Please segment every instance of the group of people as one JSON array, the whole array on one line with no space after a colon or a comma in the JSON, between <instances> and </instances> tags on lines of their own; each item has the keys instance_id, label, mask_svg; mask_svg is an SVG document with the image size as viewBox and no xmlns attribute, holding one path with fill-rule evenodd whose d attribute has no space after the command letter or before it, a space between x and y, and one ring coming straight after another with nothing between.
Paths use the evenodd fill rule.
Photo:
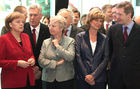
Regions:
<instances>
[{"instance_id":1,"label":"group of people","mask_svg":"<svg viewBox=\"0 0 140 89\"><path fill-rule=\"evenodd\" d=\"M140 74L139 70L140 66L140 51L139 47L140 43L140 27L134 20L133 22L134 9L131 3L127 1L119 3L112 7L111 5L104 5L102 10L97 7L93 7L86 16L86 21L82 27L77 27L77 22L79 21L80 13L76 10L71 11L64 8L59 10L56 16L49 17L48 16L49 20L45 20L47 17L42 18L47 23L46 25L40 22L42 17L42 10L40 5L36 4L29 7L29 22L26 22L27 14L27 9L23 6L19 6L15 8L14 12L8 15L5 20L5 25L2 30L2 36L0 36L0 67L2 67L1 81L2 85L2 89L106 89L106 82L108 83L109 89L140 89Z\"/></svg>"}]
</instances>

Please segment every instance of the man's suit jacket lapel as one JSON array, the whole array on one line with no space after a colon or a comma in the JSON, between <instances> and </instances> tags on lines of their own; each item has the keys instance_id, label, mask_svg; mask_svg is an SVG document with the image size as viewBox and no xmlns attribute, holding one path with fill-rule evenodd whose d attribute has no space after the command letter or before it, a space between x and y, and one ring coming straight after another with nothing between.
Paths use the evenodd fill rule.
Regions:
<instances>
[{"instance_id":1,"label":"man's suit jacket lapel","mask_svg":"<svg viewBox=\"0 0 140 89\"><path fill-rule=\"evenodd\" d=\"M33 35L31 30L30 25L29 23L26 23L25 28L25 33L27 33L29 35L32 47L33 51L35 49L34 40L33 39Z\"/></svg>"},{"instance_id":2,"label":"man's suit jacket lapel","mask_svg":"<svg viewBox=\"0 0 140 89\"><path fill-rule=\"evenodd\" d=\"M48 35L44 33L44 29L41 28L43 28L41 23L40 22L40 27L38 39L36 45L36 49L39 45L40 48L40 43L42 39L43 36L46 35ZM43 40L44 40L44 39L43 38Z\"/></svg>"},{"instance_id":3,"label":"man's suit jacket lapel","mask_svg":"<svg viewBox=\"0 0 140 89\"><path fill-rule=\"evenodd\" d=\"M75 38L75 36L77 32L73 25L72 26L70 36L70 37Z\"/></svg>"},{"instance_id":4,"label":"man's suit jacket lapel","mask_svg":"<svg viewBox=\"0 0 140 89\"><path fill-rule=\"evenodd\" d=\"M117 37L119 41L123 44L127 44L133 40L134 38L134 36L137 32L137 28L135 27L137 27L135 23L134 26L133 26L131 31L126 41L126 43L124 43L123 32L122 25L120 25L117 27L121 29L116 30L118 31L117 35L118 34L117 36L119 37Z\"/></svg>"},{"instance_id":5,"label":"man's suit jacket lapel","mask_svg":"<svg viewBox=\"0 0 140 89\"><path fill-rule=\"evenodd\" d=\"M126 44L130 43L134 38L135 40L135 37L134 37L137 32L137 28L135 27L137 27L135 23L134 24L130 33L126 41Z\"/></svg>"},{"instance_id":6,"label":"man's suit jacket lapel","mask_svg":"<svg viewBox=\"0 0 140 89\"><path fill-rule=\"evenodd\" d=\"M122 25L118 25L118 28L115 29L119 29L115 31L117 31L117 36L116 34L117 37L115 38L119 38L117 39L121 42L120 43L124 44L123 32Z\"/></svg>"}]
</instances>

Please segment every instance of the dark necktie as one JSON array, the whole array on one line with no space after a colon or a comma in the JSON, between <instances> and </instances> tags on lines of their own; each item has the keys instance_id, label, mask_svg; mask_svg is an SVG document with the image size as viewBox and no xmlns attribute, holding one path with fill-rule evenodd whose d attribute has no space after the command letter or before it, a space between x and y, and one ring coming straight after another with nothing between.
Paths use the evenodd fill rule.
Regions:
<instances>
[{"instance_id":1,"label":"dark necktie","mask_svg":"<svg viewBox=\"0 0 140 89\"><path fill-rule=\"evenodd\" d=\"M35 33L36 29L33 29L33 36L34 44L36 47L36 34Z\"/></svg>"},{"instance_id":2,"label":"dark necktie","mask_svg":"<svg viewBox=\"0 0 140 89\"><path fill-rule=\"evenodd\" d=\"M68 29L66 30L64 35L67 36Z\"/></svg>"},{"instance_id":3,"label":"dark necktie","mask_svg":"<svg viewBox=\"0 0 140 89\"><path fill-rule=\"evenodd\" d=\"M125 27L124 32L123 36L124 34L124 43L125 43L128 37L127 31L127 27Z\"/></svg>"}]
</instances>

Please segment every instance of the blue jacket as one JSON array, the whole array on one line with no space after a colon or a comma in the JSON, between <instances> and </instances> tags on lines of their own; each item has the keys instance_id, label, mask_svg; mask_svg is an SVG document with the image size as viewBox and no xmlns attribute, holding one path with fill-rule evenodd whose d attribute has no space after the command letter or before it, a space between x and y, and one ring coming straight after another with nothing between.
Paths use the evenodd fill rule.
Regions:
<instances>
[{"instance_id":1,"label":"blue jacket","mask_svg":"<svg viewBox=\"0 0 140 89\"><path fill-rule=\"evenodd\" d=\"M86 32L82 32L78 34L77 33L76 40L76 77L79 78L83 79L84 80L86 75L91 74L95 77L95 82L105 82L106 76L105 74L107 62L108 62L108 52L105 52L108 50L104 50L108 48L106 47L105 46L106 42L107 42L105 38L105 35L101 34L103 33L98 32L97 35L97 42L94 54L93 55L92 50L89 37L89 31L84 31Z\"/></svg>"}]
</instances>

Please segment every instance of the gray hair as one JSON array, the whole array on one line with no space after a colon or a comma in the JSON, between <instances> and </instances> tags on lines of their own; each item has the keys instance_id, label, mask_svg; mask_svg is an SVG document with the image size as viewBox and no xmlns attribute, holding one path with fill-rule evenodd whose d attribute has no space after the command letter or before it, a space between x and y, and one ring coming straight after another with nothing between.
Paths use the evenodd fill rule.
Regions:
<instances>
[{"instance_id":1,"label":"gray hair","mask_svg":"<svg viewBox=\"0 0 140 89\"><path fill-rule=\"evenodd\" d=\"M64 17L60 15L55 15L57 16L52 16L50 19L50 23L51 21L55 23L59 23L59 27L62 28L63 28L62 34L63 33L64 33L66 29L66 21Z\"/></svg>"},{"instance_id":2,"label":"gray hair","mask_svg":"<svg viewBox=\"0 0 140 89\"><path fill-rule=\"evenodd\" d=\"M57 15L61 15L63 13L69 13L69 15L71 18L73 22L73 16L74 18L73 12L65 8L61 9L60 9L58 13L57 14Z\"/></svg>"},{"instance_id":3,"label":"gray hair","mask_svg":"<svg viewBox=\"0 0 140 89\"><path fill-rule=\"evenodd\" d=\"M39 14L42 14L42 7L38 4L34 4L30 6L29 9L29 10L32 9L36 9L36 7L39 11Z\"/></svg>"}]
</instances>

